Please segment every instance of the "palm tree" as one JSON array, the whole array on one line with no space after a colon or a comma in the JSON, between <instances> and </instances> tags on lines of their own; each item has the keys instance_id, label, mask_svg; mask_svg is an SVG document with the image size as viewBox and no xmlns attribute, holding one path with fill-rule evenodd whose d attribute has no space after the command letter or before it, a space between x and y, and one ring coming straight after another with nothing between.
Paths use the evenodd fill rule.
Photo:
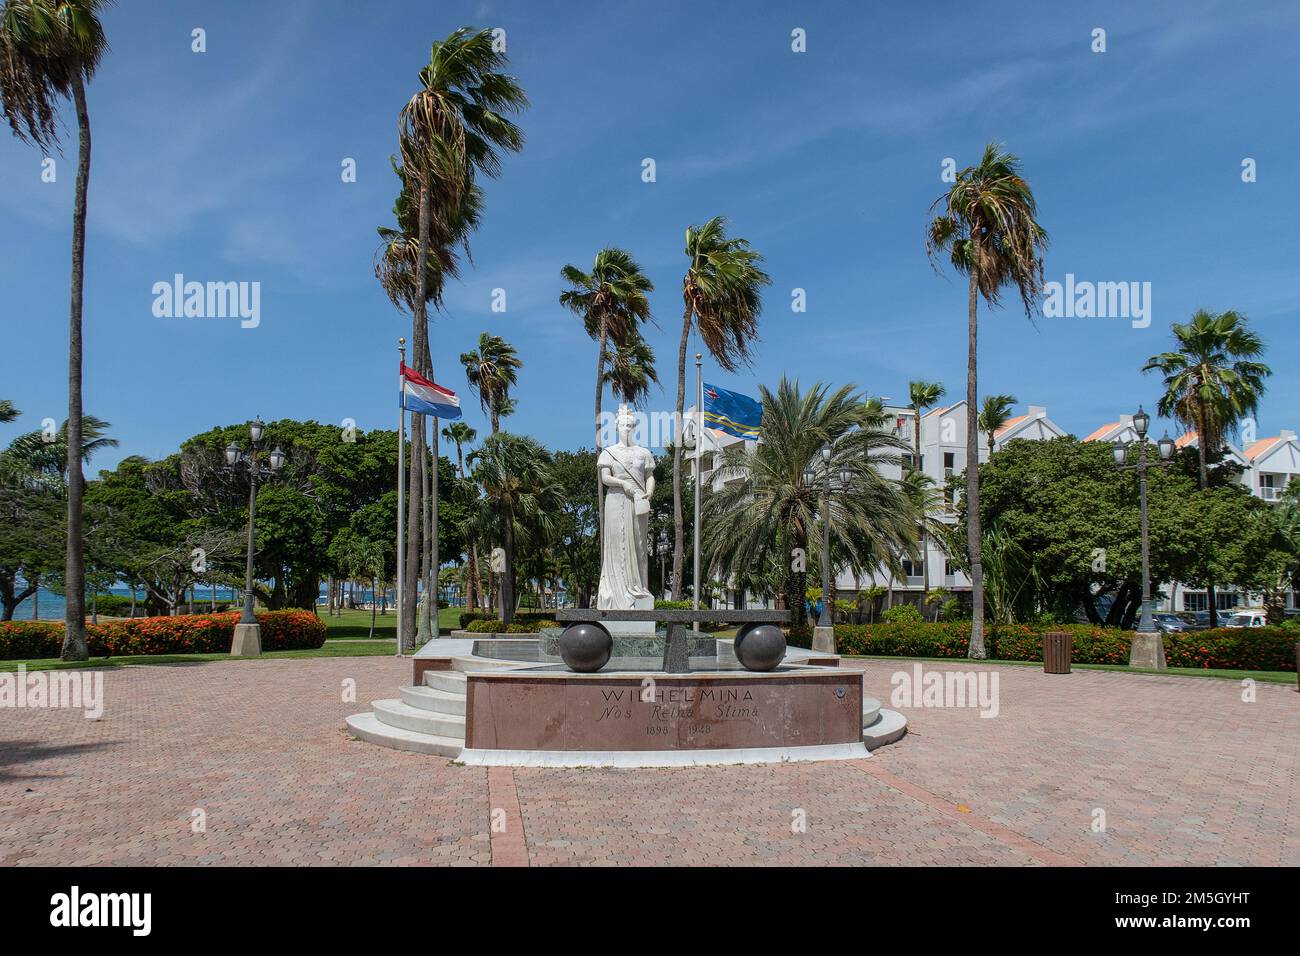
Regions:
<instances>
[{"instance_id":1,"label":"palm tree","mask_svg":"<svg viewBox=\"0 0 1300 956\"><path fill-rule=\"evenodd\" d=\"M653 349L638 333L633 332L617 345L604 376L605 381L609 384L614 397L631 406L637 407L648 398L652 384L660 385L655 366L655 357Z\"/></svg>"},{"instance_id":2,"label":"palm tree","mask_svg":"<svg viewBox=\"0 0 1300 956\"><path fill-rule=\"evenodd\" d=\"M655 287L629 253L619 248L607 247L596 254L591 272L587 273L572 264L563 267L560 274L571 287L559 295L560 303L581 317L587 334L598 342L595 406L596 449L600 450L600 423L606 363L609 357L608 342L621 343L637 331L638 324L651 318L648 294Z\"/></svg>"},{"instance_id":3,"label":"palm tree","mask_svg":"<svg viewBox=\"0 0 1300 956\"><path fill-rule=\"evenodd\" d=\"M790 559L796 548L806 554L820 522L829 520L833 563L845 565L857 575L883 568L898 571L897 554L915 554L917 515L900 484L881 475L879 465L900 462L907 445L886 429L886 415L878 401L864 402L849 384L832 393L821 383L802 393L797 383L783 378L774 394L759 386L763 410L763 440L749 451L743 442L724 448L720 464L725 484L706 498L702 541L710 576L753 580L770 567L780 566L785 607L796 612L804 606L808 574ZM844 472L849 485L832 494L829 516L822 507L827 471L837 483ZM824 466L820 452L827 443L832 448L829 464ZM805 468L814 468L812 484L805 481Z\"/></svg>"},{"instance_id":4,"label":"palm tree","mask_svg":"<svg viewBox=\"0 0 1300 956\"><path fill-rule=\"evenodd\" d=\"M500 417L504 414L509 414L504 404L510 400L510 391L517 383L517 371L523 366L515 348L501 337L484 332L480 334L478 348L462 354L460 360L465 370L469 387L479 395L481 409L490 416L492 435L500 431Z\"/></svg>"},{"instance_id":5,"label":"palm tree","mask_svg":"<svg viewBox=\"0 0 1300 956\"><path fill-rule=\"evenodd\" d=\"M986 397L977 417L978 428L985 432L988 451L990 458L994 452L995 438L995 433L1004 426L1011 417L1011 413L1017 400L1013 395L999 394Z\"/></svg>"},{"instance_id":6,"label":"palm tree","mask_svg":"<svg viewBox=\"0 0 1300 956\"><path fill-rule=\"evenodd\" d=\"M983 588L979 502L977 392L977 305L981 296L989 307L999 304L1004 287L1014 286L1029 317L1035 312L1043 284L1043 253L1049 238L1036 219L1036 202L1028 183L1020 176L1020 161L996 143L988 143L978 164L961 170L951 188L931 205L932 214L939 205L944 209L928 225L926 248L933 265L939 252L947 252L954 270L968 275L966 473L967 540L972 586L972 631L968 655L975 659L985 658Z\"/></svg>"},{"instance_id":7,"label":"palm tree","mask_svg":"<svg viewBox=\"0 0 1300 956\"><path fill-rule=\"evenodd\" d=\"M920 473L922 468L920 426L921 418L927 408L937 405L947 392L942 383L933 383L922 380L909 381L909 399L914 415L912 463L911 472ZM929 581L928 543L926 529L921 527L920 554L922 577L923 601L928 593Z\"/></svg>"},{"instance_id":8,"label":"palm tree","mask_svg":"<svg viewBox=\"0 0 1300 956\"><path fill-rule=\"evenodd\" d=\"M760 267L763 259L744 238L727 238L725 217L716 216L701 226L690 226L685 233L685 250L689 263L683 279L683 324L679 350L676 422L680 424L684 415L687 348L692 327L696 329L709 353L723 370L731 372L749 359L750 347L759 334L757 324L761 309L761 287L772 281ZM672 594L674 600L681 600L684 553L684 530L681 481L682 449L680 440L675 440L673 451L674 543Z\"/></svg>"},{"instance_id":9,"label":"palm tree","mask_svg":"<svg viewBox=\"0 0 1300 956\"><path fill-rule=\"evenodd\" d=\"M58 147L57 100L72 98L79 132L79 153L73 210L68 367L68 512L65 569L66 606L64 639L61 656L64 660L79 661L88 659L84 619L85 570L82 519L83 481L80 456L82 424L82 316L88 182L91 156L91 133L84 90L109 46L98 17L107 0L5 0L0 12L0 107L15 136L44 150Z\"/></svg>"},{"instance_id":10,"label":"palm tree","mask_svg":"<svg viewBox=\"0 0 1300 956\"><path fill-rule=\"evenodd\" d=\"M532 529L548 529L561 504L561 492L552 475L550 455L542 445L531 437L499 432L490 435L468 459L473 466L473 476L483 490L484 506L478 511L479 519L498 533L504 554L505 566L501 584L501 615L504 625L512 623L516 601L516 546L521 537L528 537Z\"/></svg>"},{"instance_id":11,"label":"palm tree","mask_svg":"<svg viewBox=\"0 0 1300 956\"><path fill-rule=\"evenodd\" d=\"M8 447L0 456L0 474L6 482L54 491L62 495L71 493L68 466L69 454L70 423L66 420L50 438L43 431L31 431L15 437ZM87 463L94 454L104 449L119 446L119 440L106 436L110 423L91 415L82 415L81 454L78 459L79 465Z\"/></svg>"},{"instance_id":12,"label":"palm tree","mask_svg":"<svg viewBox=\"0 0 1300 956\"><path fill-rule=\"evenodd\" d=\"M477 430L463 421L454 421L442 430L443 437L454 443L456 448L458 473L466 490L470 487L466 479L464 447L474 442L477 438ZM470 534L465 535L470 543L468 557L465 592L467 610L474 611L480 581L477 548L477 542Z\"/></svg>"},{"instance_id":13,"label":"palm tree","mask_svg":"<svg viewBox=\"0 0 1300 956\"><path fill-rule=\"evenodd\" d=\"M430 60L419 73L419 87L399 113L398 132L402 178L416 197L416 256L410 271L414 274L412 351L414 369L430 377L433 373L428 337L427 301L440 301L440 286L429 289L430 255L443 264L437 271L438 278L449 273L445 262L457 244L467 247L467 232L476 224L482 201L475 182L479 174L495 177L501 172L500 150L517 151L523 146L523 133L505 114L523 109L528 100L515 78L501 71L508 65L505 53L497 50L491 31L460 28L431 46ZM423 513L425 593L431 594L438 559L434 516L422 491L427 478L423 415L414 415L407 527L417 529ZM419 535L413 533L407 543L405 606L401 609L404 633L413 636L416 623L416 581L421 553ZM437 468L437 434L435 430L432 468Z\"/></svg>"},{"instance_id":14,"label":"palm tree","mask_svg":"<svg viewBox=\"0 0 1300 956\"><path fill-rule=\"evenodd\" d=\"M21 411L9 400L5 399L0 399L0 423L8 423L15 420L21 415Z\"/></svg>"},{"instance_id":15,"label":"palm tree","mask_svg":"<svg viewBox=\"0 0 1300 956\"><path fill-rule=\"evenodd\" d=\"M1175 419L1186 429L1196 431L1199 466L1199 483L1202 490L1208 487L1208 455L1219 452L1226 435L1236 431L1238 421L1256 413L1271 368L1255 360L1264 353L1262 339L1246 326L1246 317L1232 310L1216 313L1198 309L1189 323L1171 325L1178 349L1152 356L1143 367L1143 372L1158 371L1163 377L1164 391L1156 407L1160 415ZM1215 584L1211 580L1207 586L1211 627L1217 624Z\"/></svg>"}]
</instances>

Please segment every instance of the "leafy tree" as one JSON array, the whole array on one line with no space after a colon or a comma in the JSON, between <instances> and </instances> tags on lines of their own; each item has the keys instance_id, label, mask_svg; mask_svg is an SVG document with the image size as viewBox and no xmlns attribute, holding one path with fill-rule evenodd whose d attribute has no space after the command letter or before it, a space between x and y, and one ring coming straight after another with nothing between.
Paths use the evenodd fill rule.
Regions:
<instances>
[{"instance_id":1,"label":"leafy tree","mask_svg":"<svg viewBox=\"0 0 1300 956\"><path fill-rule=\"evenodd\" d=\"M85 90L109 45L98 17L105 4L102 0L5 0L0 11L0 109L18 140L47 151L60 146L56 114L58 100L70 97L74 105L79 133L79 153L73 208L72 267L68 365L69 396L66 471L68 478L65 575L68 586L62 659L81 662L88 658L84 625L84 573L82 511L84 484L82 472L82 318L88 182L91 156L91 134Z\"/></svg>"},{"instance_id":2,"label":"leafy tree","mask_svg":"<svg viewBox=\"0 0 1300 956\"><path fill-rule=\"evenodd\" d=\"M515 78L503 72L508 62L489 30L474 32L464 26L432 44L429 62L419 71L419 86L399 114L398 137L406 207L414 193L416 205L415 258L405 273L414 275L414 289L411 294L414 366L422 375L433 376L428 340L427 301L440 301L442 278L454 270L453 246L462 245L468 253L468 234L477 223L483 200L475 182L478 175L494 177L500 173L500 152L521 150L524 134L506 115L525 108L528 100ZM424 561L425 594L430 594L440 561L424 486L430 472L427 464L424 416L413 414L407 526L410 531L405 559L404 605L401 610L403 635L414 636L416 624L416 583L421 555ZM386 285L391 298L398 288L397 301L402 300L399 269ZM399 197L398 222L409 248L409 211L404 223ZM435 263L433 289L429 288L431 258ZM437 432L432 439L437 456ZM494 411L493 430L497 429L497 415Z\"/></svg>"},{"instance_id":3,"label":"leafy tree","mask_svg":"<svg viewBox=\"0 0 1300 956\"><path fill-rule=\"evenodd\" d=\"M744 238L726 236L727 219L718 215L700 226L691 226L686 230L685 245L688 267L683 279L683 320L678 359L678 381L675 422L681 423L684 414L687 346L692 328L698 332L708 352L721 368L730 372L749 359L751 344L757 339L762 287L771 283L770 277L760 268L763 258ZM680 601L682 594L682 571L685 552L685 527L682 505L682 454L680 442L675 442L673 448L674 541L672 598Z\"/></svg>"},{"instance_id":4,"label":"leafy tree","mask_svg":"<svg viewBox=\"0 0 1300 956\"><path fill-rule=\"evenodd\" d=\"M570 264L564 266L560 273L569 286L559 297L560 303L580 317L588 335L598 343L594 418L596 433L596 449L600 449L600 423L610 339L617 345L629 342L629 337L637 335L637 326L650 318L649 294L655 288L630 253L622 249L607 247L597 252L590 273Z\"/></svg>"},{"instance_id":5,"label":"leafy tree","mask_svg":"<svg viewBox=\"0 0 1300 956\"><path fill-rule=\"evenodd\" d=\"M996 432L1003 427L1011 417L1011 413L1016 402L1015 396L1006 394L999 394L985 397L977 419L979 429L986 433L986 439L989 456L993 456Z\"/></svg>"},{"instance_id":6,"label":"leafy tree","mask_svg":"<svg viewBox=\"0 0 1300 956\"><path fill-rule=\"evenodd\" d=\"M516 604L517 564L516 543L521 542L535 544L553 525L553 517L560 508L559 490L551 470L551 458L545 448L533 438L498 431L487 438L469 458L473 468L473 476L483 491L483 505L479 513L482 524L497 529L504 554L504 567L501 584L501 616L504 623L512 623Z\"/></svg>"},{"instance_id":7,"label":"leafy tree","mask_svg":"<svg viewBox=\"0 0 1300 956\"><path fill-rule=\"evenodd\" d=\"M764 409L763 440L750 450L742 443L725 448L719 465L725 484L705 498L703 543L711 576L750 578L759 570L776 564L783 568L782 592L788 609L801 608L808 577L795 560L797 554L809 555L811 541L820 539L819 523L829 521L833 556L857 574L880 568L897 569L897 554L915 555L917 513L899 484L881 475L879 464L898 461L905 444L885 429L885 413L877 401L866 402L847 385L832 393L821 383L802 393L797 384L783 378L774 394L759 386ZM831 495L829 515L824 509L823 492L828 473L837 484L844 472L849 484ZM825 444L831 447L830 463L823 463L820 452ZM813 467L813 483L805 482L804 470Z\"/></svg>"},{"instance_id":8,"label":"leafy tree","mask_svg":"<svg viewBox=\"0 0 1300 956\"><path fill-rule=\"evenodd\" d=\"M961 170L951 188L931 205L931 212L942 205L942 212L930 222L927 237L927 252L933 261L940 252L947 253L954 270L968 276L967 356L966 491L971 513L967 539L973 602L972 631L968 655L975 660L985 658L983 626L984 609L979 492L977 397L977 305L981 296L989 307L999 304L1003 289L1011 285L1017 290L1027 315L1033 316L1043 284L1043 251L1047 243L1047 234L1037 221L1036 202L1028 183L1021 177L1019 160L994 143L988 144L979 163Z\"/></svg>"},{"instance_id":9,"label":"leafy tree","mask_svg":"<svg viewBox=\"0 0 1300 956\"><path fill-rule=\"evenodd\" d=\"M1171 325L1178 349L1150 357L1142 371L1157 371L1162 375L1164 391L1156 408L1161 415L1173 418L1197 434L1200 488L1209 488L1208 459L1221 449L1225 436L1234 432L1240 419L1255 414L1271 369L1256 360L1265 351L1260 337L1246 326L1246 317L1232 310L1216 314L1199 309L1188 323ZM1211 627L1216 623L1217 611L1214 580L1207 581Z\"/></svg>"},{"instance_id":10,"label":"leafy tree","mask_svg":"<svg viewBox=\"0 0 1300 956\"><path fill-rule=\"evenodd\" d=\"M490 416L492 434L500 431L500 418L511 413L513 407L506 408L510 402L510 391L517 383L517 372L523 366L516 349L501 337L484 332L480 335L478 348L462 354L460 360L465 370L470 389L478 395L482 409Z\"/></svg>"}]
</instances>

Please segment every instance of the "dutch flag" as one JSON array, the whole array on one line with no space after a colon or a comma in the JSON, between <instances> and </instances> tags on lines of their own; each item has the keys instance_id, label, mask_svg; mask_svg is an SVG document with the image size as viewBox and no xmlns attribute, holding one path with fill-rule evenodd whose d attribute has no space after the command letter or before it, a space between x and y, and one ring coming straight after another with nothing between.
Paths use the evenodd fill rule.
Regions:
<instances>
[{"instance_id":1,"label":"dutch flag","mask_svg":"<svg viewBox=\"0 0 1300 956\"><path fill-rule=\"evenodd\" d=\"M460 419L462 415L458 396L453 392L422 376L400 362L401 393L400 398L401 407L405 410L450 420Z\"/></svg>"}]
</instances>

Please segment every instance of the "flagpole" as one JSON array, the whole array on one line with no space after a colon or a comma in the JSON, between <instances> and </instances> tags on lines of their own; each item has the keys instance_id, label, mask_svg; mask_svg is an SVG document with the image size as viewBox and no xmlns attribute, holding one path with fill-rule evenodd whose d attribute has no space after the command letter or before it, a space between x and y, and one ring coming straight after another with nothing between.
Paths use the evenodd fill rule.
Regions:
<instances>
[{"instance_id":1,"label":"flagpole","mask_svg":"<svg viewBox=\"0 0 1300 956\"><path fill-rule=\"evenodd\" d=\"M703 478L701 471L703 435L702 389L702 353L695 353L697 378L696 384L697 398L696 402L697 416L695 467L693 549L694 553L693 590L693 605L695 610L699 611L701 582L700 573L700 531L701 489ZM698 620L693 623L693 630L698 634L700 628Z\"/></svg>"},{"instance_id":2,"label":"flagpole","mask_svg":"<svg viewBox=\"0 0 1300 956\"><path fill-rule=\"evenodd\" d=\"M404 437L405 427L404 382L400 369L404 365L405 349L405 338L399 338L399 426L398 430L399 444L397 518L397 572L396 591L397 613L396 640L396 657L403 657L403 613L405 557L405 470Z\"/></svg>"},{"instance_id":3,"label":"flagpole","mask_svg":"<svg viewBox=\"0 0 1300 956\"><path fill-rule=\"evenodd\" d=\"M439 578L439 541L438 532L439 524L438 509L439 487L439 419L436 415L432 419L432 465L431 488L432 499L431 522L431 603L430 608L432 637L436 640L440 635L439 610L437 597L440 585ZM430 379L436 381L431 364L430 369Z\"/></svg>"}]
</instances>

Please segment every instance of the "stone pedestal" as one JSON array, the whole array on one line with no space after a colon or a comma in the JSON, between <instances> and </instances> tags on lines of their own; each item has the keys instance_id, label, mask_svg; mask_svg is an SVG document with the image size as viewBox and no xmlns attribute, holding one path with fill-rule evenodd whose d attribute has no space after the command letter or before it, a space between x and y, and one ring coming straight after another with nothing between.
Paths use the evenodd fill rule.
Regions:
<instances>
[{"instance_id":1,"label":"stone pedestal","mask_svg":"<svg viewBox=\"0 0 1300 956\"><path fill-rule=\"evenodd\" d=\"M620 636L631 636L654 637L656 632L656 625L654 621L607 621L602 623L605 628L611 635ZM654 610L654 599L650 596L633 600L631 610L650 611Z\"/></svg>"},{"instance_id":2,"label":"stone pedestal","mask_svg":"<svg viewBox=\"0 0 1300 956\"><path fill-rule=\"evenodd\" d=\"M827 626L818 626L813 629L812 650L822 653L836 654L836 648L833 627Z\"/></svg>"},{"instance_id":3,"label":"stone pedestal","mask_svg":"<svg viewBox=\"0 0 1300 956\"><path fill-rule=\"evenodd\" d=\"M1135 632L1132 639L1129 665L1132 667L1150 669L1163 669L1167 668L1163 645L1162 632Z\"/></svg>"},{"instance_id":4,"label":"stone pedestal","mask_svg":"<svg viewBox=\"0 0 1300 956\"><path fill-rule=\"evenodd\" d=\"M244 624L240 623L235 626L231 650L232 656L260 656L261 652L260 633L260 626L256 624Z\"/></svg>"}]
</instances>

